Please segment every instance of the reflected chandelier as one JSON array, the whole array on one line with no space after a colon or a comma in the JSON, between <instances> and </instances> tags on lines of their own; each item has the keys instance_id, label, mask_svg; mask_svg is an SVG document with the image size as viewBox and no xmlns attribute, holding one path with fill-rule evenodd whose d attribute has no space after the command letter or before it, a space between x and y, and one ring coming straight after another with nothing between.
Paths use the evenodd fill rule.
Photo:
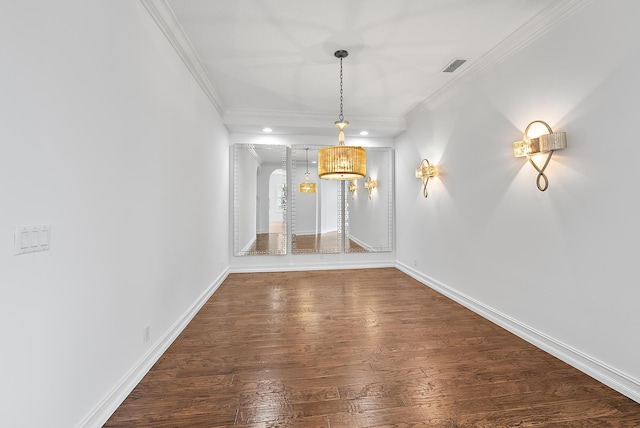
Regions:
<instances>
[{"instance_id":1,"label":"reflected chandelier","mask_svg":"<svg viewBox=\"0 0 640 428\"><path fill-rule=\"evenodd\" d=\"M318 153L318 175L321 179L340 180L353 180L366 177L366 152L364 148L353 146L346 146L344 143L344 128L349 125L349 122L344 120L343 109L343 74L342 59L348 56L347 50L339 50L334 53L335 57L340 59L340 109L339 120L334 123L339 129L339 144L336 146L321 148Z\"/></svg>"},{"instance_id":2,"label":"reflected chandelier","mask_svg":"<svg viewBox=\"0 0 640 428\"><path fill-rule=\"evenodd\" d=\"M306 158L306 166L305 181L301 183L299 183L299 192L302 193L316 193L316 183L310 182L309 181L309 176L308 155L309 148L305 148Z\"/></svg>"}]
</instances>

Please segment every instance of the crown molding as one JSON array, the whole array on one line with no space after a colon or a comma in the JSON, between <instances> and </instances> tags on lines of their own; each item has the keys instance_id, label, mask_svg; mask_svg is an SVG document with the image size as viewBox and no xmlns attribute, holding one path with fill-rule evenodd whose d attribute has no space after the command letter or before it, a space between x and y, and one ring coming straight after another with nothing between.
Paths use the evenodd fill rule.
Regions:
<instances>
[{"instance_id":1,"label":"crown molding","mask_svg":"<svg viewBox=\"0 0 640 428\"><path fill-rule=\"evenodd\" d=\"M594 0L561 0L554 3L524 24L483 56L471 64L463 71L436 91L425 100L405 115L410 118L415 114L414 110L426 109L431 110L447 100L466 84L519 51L546 33L560 23L593 1Z\"/></svg>"},{"instance_id":2,"label":"crown molding","mask_svg":"<svg viewBox=\"0 0 640 428\"><path fill-rule=\"evenodd\" d=\"M200 58L184 31L166 0L139 0L156 23L203 90L217 111L223 118L223 122L230 131L261 132L257 124L262 124L281 128L283 133L294 133L306 128L316 135L328 135L333 133L334 129L326 124L335 121L334 116L293 112L282 112L239 110L228 111L212 84ZM351 117L352 128L365 129L379 136L394 137L407 129L406 123L419 112L425 110L432 110L447 100L468 83L522 49L546 33L564 20L592 2L594 0L558 0L524 24L487 53L470 64L456 76L407 113L403 118L371 117Z\"/></svg>"},{"instance_id":3,"label":"crown molding","mask_svg":"<svg viewBox=\"0 0 640 428\"><path fill-rule=\"evenodd\" d=\"M200 58L184 31L166 0L140 0L140 1L163 33L196 80L217 111L222 117L225 109L219 95L211 83L210 79L203 66Z\"/></svg>"}]
</instances>

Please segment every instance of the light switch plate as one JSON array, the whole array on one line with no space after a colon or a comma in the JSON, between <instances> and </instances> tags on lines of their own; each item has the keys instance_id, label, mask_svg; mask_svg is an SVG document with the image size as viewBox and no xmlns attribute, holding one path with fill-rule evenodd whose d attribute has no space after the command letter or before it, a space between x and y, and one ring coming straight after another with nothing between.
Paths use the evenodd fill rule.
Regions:
<instances>
[{"instance_id":1,"label":"light switch plate","mask_svg":"<svg viewBox=\"0 0 640 428\"><path fill-rule=\"evenodd\" d=\"M36 225L34 226L16 226L14 229L14 254L18 255L49 250L50 248L50 225Z\"/></svg>"}]
</instances>

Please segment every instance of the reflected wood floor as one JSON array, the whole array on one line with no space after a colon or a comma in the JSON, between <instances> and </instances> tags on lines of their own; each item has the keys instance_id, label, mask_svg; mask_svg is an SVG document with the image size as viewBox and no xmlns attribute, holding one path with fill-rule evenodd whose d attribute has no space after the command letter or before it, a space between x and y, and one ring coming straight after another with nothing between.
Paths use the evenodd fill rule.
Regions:
<instances>
[{"instance_id":1,"label":"reflected wood floor","mask_svg":"<svg viewBox=\"0 0 640 428\"><path fill-rule=\"evenodd\" d=\"M275 427L508 427L640 427L640 405L466 309L393 268L379 269L231 274L172 345L107 422L106 427Z\"/></svg>"},{"instance_id":2,"label":"reflected wood floor","mask_svg":"<svg viewBox=\"0 0 640 428\"><path fill-rule=\"evenodd\" d=\"M254 243L250 247L248 251L252 253L263 253L286 254L286 246L285 235L281 233L260 233L262 234L257 234Z\"/></svg>"},{"instance_id":3,"label":"reflected wood floor","mask_svg":"<svg viewBox=\"0 0 640 428\"><path fill-rule=\"evenodd\" d=\"M342 235L337 230L320 234L302 234L292 235L292 253L298 253L334 252L340 252ZM346 245L346 252L365 252L365 249L348 238L345 243Z\"/></svg>"}]
</instances>

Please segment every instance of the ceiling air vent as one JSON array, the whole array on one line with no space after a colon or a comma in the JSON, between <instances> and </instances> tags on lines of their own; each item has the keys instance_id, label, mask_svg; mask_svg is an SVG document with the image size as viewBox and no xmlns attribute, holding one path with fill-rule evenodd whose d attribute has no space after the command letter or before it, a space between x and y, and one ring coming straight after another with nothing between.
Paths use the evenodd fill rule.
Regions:
<instances>
[{"instance_id":1,"label":"ceiling air vent","mask_svg":"<svg viewBox=\"0 0 640 428\"><path fill-rule=\"evenodd\" d=\"M457 69L463 64L467 61L463 59L454 59L448 66L444 68L442 72L447 73L452 73Z\"/></svg>"}]
</instances>

